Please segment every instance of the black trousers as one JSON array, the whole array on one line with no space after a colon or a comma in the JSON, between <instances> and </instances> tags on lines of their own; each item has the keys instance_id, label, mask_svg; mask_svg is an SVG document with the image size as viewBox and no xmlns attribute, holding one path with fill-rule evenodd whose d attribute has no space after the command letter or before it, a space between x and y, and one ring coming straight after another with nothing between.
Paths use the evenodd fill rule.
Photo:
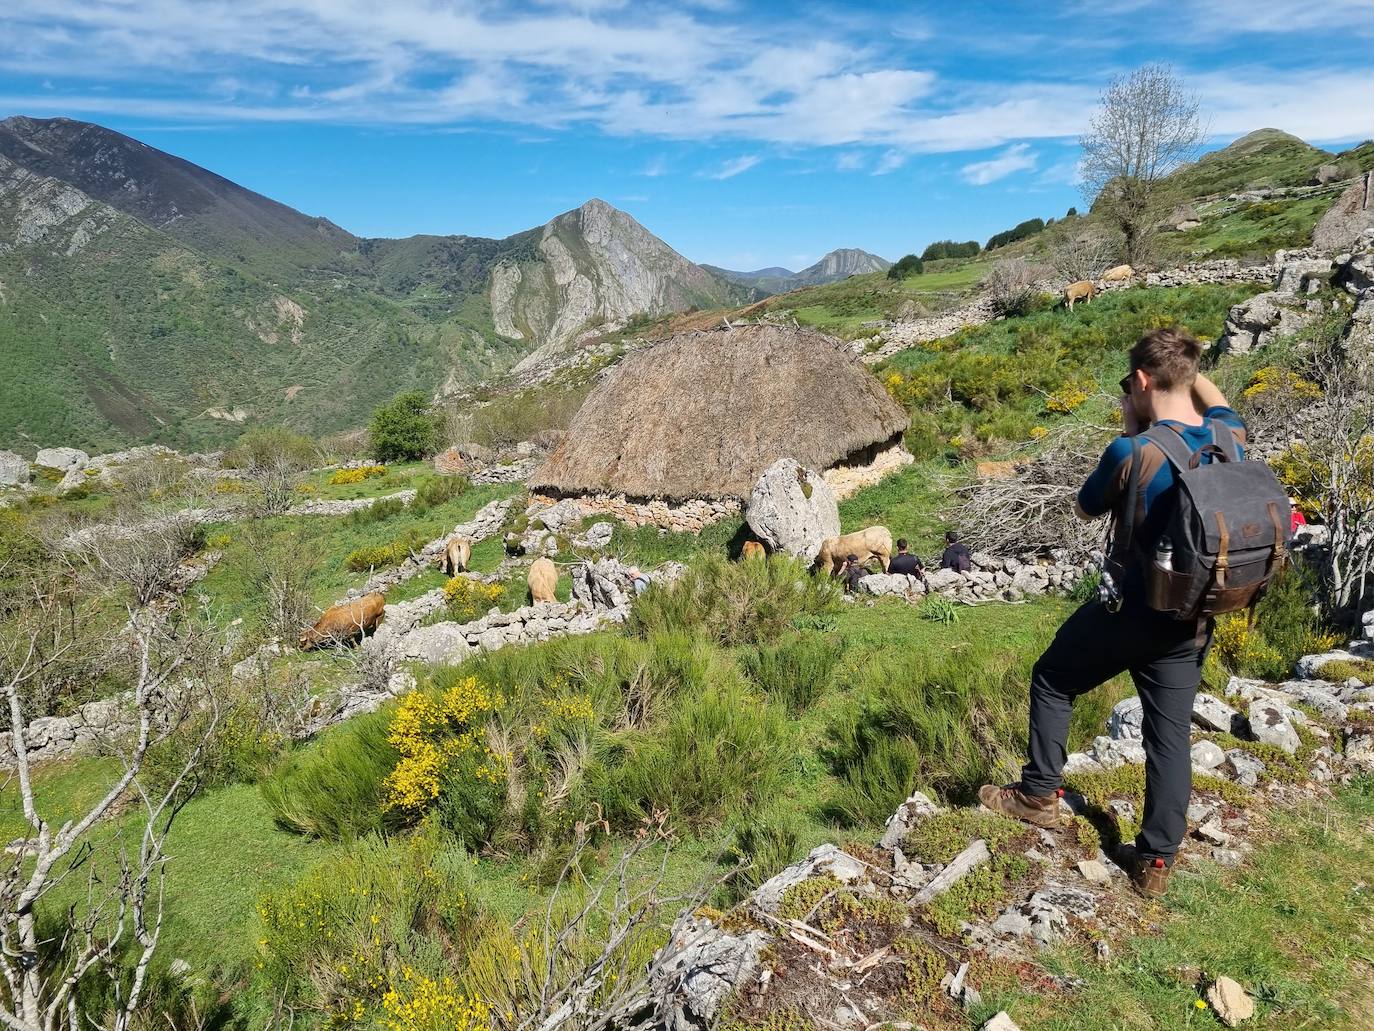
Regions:
<instances>
[{"instance_id":1,"label":"black trousers","mask_svg":"<svg viewBox=\"0 0 1374 1031\"><path fill-rule=\"evenodd\" d=\"M1066 621L1033 669L1030 702L1029 760L1022 772L1022 789L1036 795L1050 795L1060 786L1073 700L1126 670L1131 674L1143 707L1143 743L1146 755L1146 791L1142 827L1135 843L1141 856L1163 858L1170 864L1187 829L1186 813L1191 793L1191 717L1202 665L1211 636L1210 623L1201 634L1195 624L1178 621L1128 601L1116 614L1095 600L1082 606Z\"/></svg>"}]
</instances>

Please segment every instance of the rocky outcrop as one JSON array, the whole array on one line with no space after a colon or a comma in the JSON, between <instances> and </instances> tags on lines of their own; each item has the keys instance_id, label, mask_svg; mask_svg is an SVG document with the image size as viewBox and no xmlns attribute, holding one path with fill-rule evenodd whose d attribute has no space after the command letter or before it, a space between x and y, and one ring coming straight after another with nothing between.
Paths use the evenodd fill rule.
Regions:
<instances>
[{"instance_id":1,"label":"rocky outcrop","mask_svg":"<svg viewBox=\"0 0 1374 1031\"><path fill-rule=\"evenodd\" d=\"M1313 234L1313 243L1316 248L1331 253L1348 249L1354 246L1364 231L1374 228L1374 172L1365 172L1350 185L1336 200L1315 226Z\"/></svg>"},{"instance_id":2,"label":"rocky outcrop","mask_svg":"<svg viewBox=\"0 0 1374 1031\"><path fill-rule=\"evenodd\" d=\"M0 450L0 486L16 486L26 484L30 481L31 474L29 462L21 456L11 451Z\"/></svg>"},{"instance_id":3,"label":"rocky outcrop","mask_svg":"<svg viewBox=\"0 0 1374 1031\"><path fill-rule=\"evenodd\" d=\"M587 332L624 325L632 316L684 310L691 306L719 307L737 298L736 288L679 255L630 216L602 201L595 199L556 218L540 229L532 260L504 262L493 271L489 294L495 326L502 335L532 342L537 349L516 367L516 374L568 349Z\"/></svg>"},{"instance_id":4,"label":"rocky outcrop","mask_svg":"<svg viewBox=\"0 0 1374 1031\"><path fill-rule=\"evenodd\" d=\"M746 507L745 518L754 534L773 551L784 552L808 563L814 561L824 540L840 535L840 523L837 504L833 493L822 475L802 467L793 459L781 458L763 472L753 487Z\"/></svg>"}]
</instances>

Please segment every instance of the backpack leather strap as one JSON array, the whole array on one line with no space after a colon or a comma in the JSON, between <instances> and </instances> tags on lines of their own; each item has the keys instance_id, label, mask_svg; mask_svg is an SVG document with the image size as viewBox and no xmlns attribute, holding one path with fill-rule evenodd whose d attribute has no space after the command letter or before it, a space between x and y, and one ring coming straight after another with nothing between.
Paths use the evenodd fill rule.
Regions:
<instances>
[{"instance_id":1,"label":"backpack leather strap","mask_svg":"<svg viewBox=\"0 0 1374 1031\"><path fill-rule=\"evenodd\" d=\"M1215 582L1218 589L1225 588L1227 571L1229 567L1228 552L1229 546L1229 533L1224 514L1219 510L1215 512L1219 535L1219 547L1215 567Z\"/></svg>"},{"instance_id":2,"label":"backpack leather strap","mask_svg":"<svg viewBox=\"0 0 1374 1031\"><path fill-rule=\"evenodd\" d=\"M1286 533L1277 502L1271 501L1267 507L1274 530L1274 542L1268 567L1266 574L1270 575L1285 563L1287 557L1285 543Z\"/></svg>"}]
</instances>

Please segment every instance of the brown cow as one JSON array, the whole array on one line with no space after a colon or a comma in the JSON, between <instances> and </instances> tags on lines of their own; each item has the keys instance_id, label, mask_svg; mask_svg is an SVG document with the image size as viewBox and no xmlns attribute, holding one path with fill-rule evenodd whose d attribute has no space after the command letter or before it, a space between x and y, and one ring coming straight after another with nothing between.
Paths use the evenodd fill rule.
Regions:
<instances>
[{"instance_id":1,"label":"brown cow","mask_svg":"<svg viewBox=\"0 0 1374 1031\"><path fill-rule=\"evenodd\" d=\"M451 577L467 570L470 562L472 543L469 538L460 536L454 538L448 542L440 559L441 569Z\"/></svg>"},{"instance_id":2,"label":"brown cow","mask_svg":"<svg viewBox=\"0 0 1374 1031\"><path fill-rule=\"evenodd\" d=\"M531 564L527 577L532 603L551 602L556 600L556 589L558 578L557 568L551 560L546 557L540 557Z\"/></svg>"},{"instance_id":3,"label":"brown cow","mask_svg":"<svg viewBox=\"0 0 1374 1031\"><path fill-rule=\"evenodd\" d=\"M824 540L816 560L816 567L821 569L828 568L833 576L840 572L848 555L855 554L862 565L875 557L880 561L883 572L887 571L894 541L889 530L882 526L873 526L860 531Z\"/></svg>"},{"instance_id":4,"label":"brown cow","mask_svg":"<svg viewBox=\"0 0 1374 1031\"><path fill-rule=\"evenodd\" d=\"M1132 266L1128 264L1122 264L1109 269L1104 272L1101 277L1104 282L1122 282L1129 281L1135 273Z\"/></svg>"},{"instance_id":5,"label":"brown cow","mask_svg":"<svg viewBox=\"0 0 1374 1031\"><path fill-rule=\"evenodd\" d=\"M385 598L381 592L373 592L359 598L333 606L324 612L315 625L300 636L299 645L302 650L310 650L327 644L342 643L351 643L374 631L384 615Z\"/></svg>"},{"instance_id":6,"label":"brown cow","mask_svg":"<svg viewBox=\"0 0 1374 1031\"><path fill-rule=\"evenodd\" d=\"M744 542L741 552L741 560L747 560L753 558L764 559L768 556L765 547L760 541L751 540Z\"/></svg>"},{"instance_id":7,"label":"brown cow","mask_svg":"<svg viewBox=\"0 0 1374 1031\"><path fill-rule=\"evenodd\" d=\"M1076 301L1082 300L1086 303L1090 303L1096 292L1096 288L1093 282L1085 280L1068 284L1064 292L1064 301L1069 310L1072 310Z\"/></svg>"}]
</instances>

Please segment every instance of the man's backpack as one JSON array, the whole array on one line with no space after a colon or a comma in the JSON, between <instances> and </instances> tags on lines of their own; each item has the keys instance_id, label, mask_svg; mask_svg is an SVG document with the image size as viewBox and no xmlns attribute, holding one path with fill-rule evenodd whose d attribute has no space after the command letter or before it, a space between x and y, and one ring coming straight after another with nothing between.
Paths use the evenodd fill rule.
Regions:
<instances>
[{"instance_id":1,"label":"man's backpack","mask_svg":"<svg viewBox=\"0 0 1374 1031\"><path fill-rule=\"evenodd\" d=\"M1133 451L1118 551L1123 561L1141 564L1147 606L1182 620L1195 620L1254 606L1285 565L1292 534L1289 499L1272 471L1264 462L1243 460L1229 426L1209 419L1214 442L1192 452L1177 430L1160 423L1132 439ZM1151 540L1135 540L1134 524L1139 507L1141 438L1156 443L1174 469L1175 484L1173 504L1159 536Z\"/></svg>"}]
</instances>

